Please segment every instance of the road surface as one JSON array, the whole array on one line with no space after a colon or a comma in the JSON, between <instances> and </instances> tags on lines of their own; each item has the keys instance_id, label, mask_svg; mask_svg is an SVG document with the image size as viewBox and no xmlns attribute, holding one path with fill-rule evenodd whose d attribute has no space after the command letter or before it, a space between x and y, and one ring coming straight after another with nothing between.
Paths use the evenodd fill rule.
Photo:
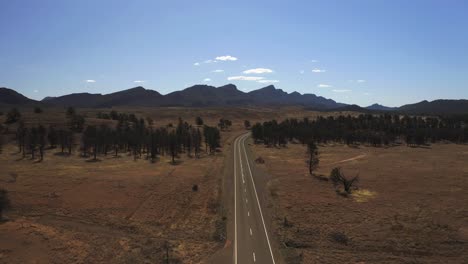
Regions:
<instances>
[{"instance_id":1,"label":"road surface","mask_svg":"<svg viewBox=\"0 0 468 264\"><path fill-rule=\"evenodd\" d=\"M264 215L258 195L252 170L253 162L249 157L246 148L246 140L250 134L244 134L235 139L233 150L234 166L233 164L234 198L234 233L233 258L234 264L246 264L250 263L267 264L276 264L274 253L272 249L271 239L265 223Z\"/></svg>"}]
</instances>

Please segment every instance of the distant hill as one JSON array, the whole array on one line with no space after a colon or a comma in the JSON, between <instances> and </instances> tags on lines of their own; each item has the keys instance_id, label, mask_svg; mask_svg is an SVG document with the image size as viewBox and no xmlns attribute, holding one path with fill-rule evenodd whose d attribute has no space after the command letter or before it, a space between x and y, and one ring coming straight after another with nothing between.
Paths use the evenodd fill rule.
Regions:
<instances>
[{"instance_id":1,"label":"distant hill","mask_svg":"<svg viewBox=\"0 0 468 264\"><path fill-rule=\"evenodd\" d=\"M98 94L81 93L66 95L58 97L45 97L42 102L52 105L63 106L86 107L136 106L189 106L198 107L221 106L263 105L298 105L309 106L326 109L339 107L345 105L313 94L301 94L297 92L288 93L276 88L272 85L246 93L237 89L236 85L228 84L220 87L216 87L207 85L195 85L180 91L177 91L164 95L152 90L148 90L142 87L138 87L106 95Z\"/></svg>"},{"instance_id":2,"label":"distant hill","mask_svg":"<svg viewBox=\"0 0 468 264\"><path fill-rule=\"evenodd\" d=\"M391 111L406 114L468 114L468 100L448 100L422 101L418 103L404 105L400 107L388 107L376 103L366 107L341 103L313 94L301 94L297 92L288 93L271 85L248 92L240 91L233 83L218 87L207 85L195 85L182 90L163 95L156 91L147 89L140 86L109 94L75 93L57 97L45 97L41 102L30 99L11 89L5 88L0 88L0 104L17 105L39 104L43 105L67 107L67 106L91 108L126 106L162 107L167 106L208 107L238 106L282 106L291 105L302 106L309 110L328 111L350 111L368 113L379 113Z\"/></svg>"},{"instance_id":3,"label":"distant hill","mask_svg":"<svg viewBox=\"0 0 468 264\"><path fill-rule=\"evenodd\" d=\"M396 107L390 107L384 106L376 103L374 104L373 104L369 106L368 106L364 108L370 110L383 111L393 111L399 109Z\"/></svg>"},{"instance_id":4,"label":"distant hill","mask_svg":"<svg viewBox=\"0 0 468 264\"><path fill-rule=\"evenodd\" d=\"M77 93L56 97L46 97L41 101L50 105L62 106L85 107L100 107L123 106L149 106L157 104L162 95L156 91L146 89L142 87L137 87L113 93L104 95L100 94L81 93Z\"/></svg>"},{"instance_id":5,"label":"distant hill","mask_svg":"<svg viewBox=\"0 0 468 264\"><path fill-rule=\"evenodd\" d=\"M30 99L15 91L11 89L3 87L0 87L0 104L18 105L34 103L38 101Z\"/></svg>"},{"instance_id":6,"label":"distant hill","mask_svg":"<svg viewBox=\"0 0 468 264\"><path fill-rule=\"evenodd\" d=\"M463 99L457 100L440 99L440 100L431 101L431 102L425 100L418 103L404 105L398 108L399 111L407 113L416 114L468 114L468 100Z\"/></svg>"}]
</instances>

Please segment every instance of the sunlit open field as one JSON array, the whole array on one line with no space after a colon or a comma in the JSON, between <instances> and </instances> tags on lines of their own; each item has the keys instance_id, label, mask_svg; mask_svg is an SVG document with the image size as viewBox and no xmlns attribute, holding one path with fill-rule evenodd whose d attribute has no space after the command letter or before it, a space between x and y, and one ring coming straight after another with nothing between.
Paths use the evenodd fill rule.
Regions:
<instances>
[{"instance_id":1,"label":"sunlit open field","mask_svg":"<svg viewBox=\"0 0 468 264\"><path fill-rule=\"evenodd\" d=\"M328 176L332 168L339 166L348 177L359 173L359 188L348 198L337 195L331 182L317 179L308 174L306 148L299 144L290 144L285 148L266 148L261 145L254 146L257 155L263 157L266 164L260 165L273 176L269 186L276 223L275 232L282 246L282 251L287 263L462 263L468 259L468 225L466 220L468 216L468 195L465 191L468 187L468 145L435 144L427 148L411 148L404 146L385 148L360 147L355 148L339 145L327 145L319 146L320 165L316 173Z\"/></svg>"}]
</instances>

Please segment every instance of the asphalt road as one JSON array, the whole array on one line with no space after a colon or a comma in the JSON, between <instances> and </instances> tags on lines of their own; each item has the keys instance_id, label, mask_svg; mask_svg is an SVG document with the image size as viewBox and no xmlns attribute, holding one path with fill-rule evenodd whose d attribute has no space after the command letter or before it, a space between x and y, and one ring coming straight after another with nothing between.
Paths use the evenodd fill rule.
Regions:
<instances>
[{"instance_id":1,"label":"asphalt road","mask_svg":"<svg viewBox=\"0 0 468 264\"><path fill-rule=\"evenodd\" d=\"M275 258L272 246L262 210L261 204L258 198L257 188L255 185L255 176L253 172L254 161L246 150L246 140L250 134L245 134L235 139L233 150L234 166L233 164L234 190L234 235L233 256L234 264L246 264L250 263L269 264L276 264Z\"/></svg>"}]
</instances>

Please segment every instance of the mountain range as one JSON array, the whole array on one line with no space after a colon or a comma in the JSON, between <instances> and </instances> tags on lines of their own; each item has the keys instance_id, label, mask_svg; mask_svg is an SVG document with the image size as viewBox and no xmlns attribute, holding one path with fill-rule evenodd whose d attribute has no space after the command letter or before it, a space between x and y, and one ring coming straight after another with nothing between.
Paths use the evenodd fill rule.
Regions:
<instances>
[{"instance_id":1,"label":"mountain range","mask_svg":"<svg viewBox=\"0 0 468 264\"><path fill-rule=\"evenodd\" d=\"M292 105L303 106L311 109L325 111L346 111L377 112L396 111L417 114L463 114L468 113L468 100L437 100L430 102L424 101L399 107L387 107L379 104L375 104L365 107L345 104L313 94L301 94L297 92L288 93L271 85L248 92L239 91L234 84L229 84L219 87L204 85L195 85L182 90L163 95L156 91L147 89L140 86L109 94L75 93L57 97L46 97L40 101L30 99L9 88L0 88L0 104L15 105L39 104L46 106L98 108L125 106L143 106L147 107L156 106L216 107L231 106L281 106Z\"/></svg>"}]
</instances>

